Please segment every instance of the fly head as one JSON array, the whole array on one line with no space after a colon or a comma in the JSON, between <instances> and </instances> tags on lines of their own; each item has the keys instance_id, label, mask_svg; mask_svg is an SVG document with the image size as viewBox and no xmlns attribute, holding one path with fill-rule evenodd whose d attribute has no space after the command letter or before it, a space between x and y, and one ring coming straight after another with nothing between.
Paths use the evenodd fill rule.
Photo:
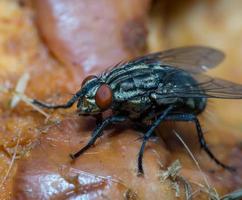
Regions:
<instances>
[{"instance_id":1,"label":"fly head","mask_svg":"<svg viewBox=\"0 0 242 200\"><path fill-rule=\"evenodd\" d=\"M99 78L91 75L87 77L87 78L83 80L81 90L75 95L79 96L77 106L77 112L81 115L95 115L106 110L111 107L112 104L113 94L112 90L108 84L107 84Z\"/></svg>"}]
</instances>

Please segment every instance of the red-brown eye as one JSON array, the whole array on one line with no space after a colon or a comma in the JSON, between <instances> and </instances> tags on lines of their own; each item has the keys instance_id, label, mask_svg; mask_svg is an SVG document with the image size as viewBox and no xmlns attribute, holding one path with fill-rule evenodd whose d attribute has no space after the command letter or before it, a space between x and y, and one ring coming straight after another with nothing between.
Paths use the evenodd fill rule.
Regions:
<instances>
[{"instance_id":1,"label":"red-brown eye","mask_svg":"<svg viewBox=\"0 0 242 200\"><path fill-rule=\"evenodd\" d=\"M100 109L104 110L110 107L112 102L112 91L110 87L106 84L104 84L100 86L97 91L95 96L95 100L96 104Z\"/></svg>"},{"instance_id":2,"label":"red-brown eye","mask_svg":"<svg viewBox=\"0 0 242 200\"><path fill-rule=\"evenodd\" d=\"M88 81L92 79L97 78L95 75L91 75L87 76L82 82L82 86L81 84L82 88L84 84Z\"/></svg>"}]
</instances>

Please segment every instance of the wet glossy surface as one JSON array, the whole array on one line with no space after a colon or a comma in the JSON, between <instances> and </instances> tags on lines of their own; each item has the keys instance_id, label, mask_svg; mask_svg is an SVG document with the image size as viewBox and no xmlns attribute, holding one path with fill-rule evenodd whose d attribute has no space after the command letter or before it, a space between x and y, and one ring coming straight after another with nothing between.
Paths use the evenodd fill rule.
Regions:
<instances>
[{"instance_id":1,"label":"wet glossy surface","mask_svg":"<svg viewBox=\"0 0 242 200\"><path fill-rule=\"evenodd\" d=\"M48 45L53 52L61 61L70 66L74 66L76 68L81 67L81 68L85 74L93 73L98 68L115 64L121 60L134 56L145 50L147 30L145 22L150 0L131 0L118 1L106 0L94 1L96 0L87 1L71 0L73 1L57 0L37 0L36 3L38 22L40 30Z\"/></svg>"},{"instance_id":2,"label":"wet glossy surface","mask_svg":"<svg viewBox=\"0 0 242 200\"><path fill-rule=\"evenodd\" d=\"M140 133L124 129L114 131L110 130L104 132L109 136L105 136L98 141L96 145L75 161L70 160L69 153L77 150L87 141L90 136L90 130L94 121L89 119L77 118L63 120L60 125L55 125L49 128L47 133L41 136L36 147L31 151L31 156L21 161L15 180L15 199L27 199L56 198L65 196L69 198L86 196L92 200L98 195L103 200L107 196L112 199L120 198L129 188L136 192L142 197L162 198L164 189L168 187L167 183L161 185L157 176L159 169L158 163L160 159L165 166L168 153L161 145L162 143L159 139L154 143L148 144L145 159L145 167L146 171L145 178L137 177L136 164L136 156L140 146L140 141L136 140ZM150 192L150 188L145 187L148 184L152 185L153 196ZM31 190L31 193L26 192Z\"/></svg>"}]
</instances>

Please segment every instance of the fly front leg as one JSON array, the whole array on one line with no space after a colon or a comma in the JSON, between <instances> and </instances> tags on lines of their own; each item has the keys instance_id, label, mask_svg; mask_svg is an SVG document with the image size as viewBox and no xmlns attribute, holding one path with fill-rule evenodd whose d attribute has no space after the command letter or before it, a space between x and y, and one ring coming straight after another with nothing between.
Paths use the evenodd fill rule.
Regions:
<instances>
[{"instance_id":1,"label":"fly front leg","mask_svg":"<svg viewBox=\"0 0 242 200\"><path fill-rule=\"evenodd\" d=\"M103 122L103 118L102 113L97 114L92 116L96 119L96 124L97 126Z\"/></svg>"},{"instance_id":2,"label":"fly front leg","mask_svg":"<svg viewBox=\"0 0 242 200\"><path fill-rule=\"evenodd\" d=\"M166 116L164 120L181 121L190 121L195 123L198 136L199 140L199 142L201 146L213 161L222 167L230 171L235 171L235 168L232 167L225 164L218 160L214 154L211 151L208 146L204 137L200 123L198 119L195 115L191 114L178 114L174 115Z\"/></svg>"},{"instance_id":3,"label":"fly front leg","mask_svg":"<svg viewBox=\"0 0 242 200\"><path fill-rule=\"evenodd\" d=\"M37 106L49 109L54 109L65 108L63 109L69 108L76 102L79 97L80 96L75 95L65 104L56 105L45 103L44 103L35 99L34 98L32 102L34 105L38 105Z\"/></svg>"},{"instance_id":4,"label":"fly front leg","mask_svg":"<svg viewBox=\"0 0 242 200\"><path fill-rule=\"evenodd\" d=\"M101 123L101 124L96 127L92 134L91 138L87 144L81 149L77 152L73 154L70 154L70 156L72 159L76 159L77 158L87 150L94 144L98 137L99 138L102 134L104 129L109 125L115 123L121 122L126 120L128 118L125 116L112 116L107 118Z\"/></svg>"},{"instance_id":5,"label":"fly front leg","mask_svg":"<svg viewBox=\"0 0 242 200\"><path fill-rule=\"evenodd\" d=\"M35 99L34 98L32 102L33 104L38 106L41 107L49 109L55 109L64 108L62 109L70 108L82 95L82 91L80 90L75 94L73 95L71 99L66 102L68 103L57 105L55 105L41 102L41 101Z\"/></svg>"},{"instance_id":6,"label":"fly front leg","mask_svg":"<svg viewBox=\"0 0 242 200\"><path fill-rule=\"evenodd\" d=\"M142 161L143 163L143 157L145 146L147 142L150 138L151 137L153 132L154 132L155 128L157 128L162 121L164 120L167 115L173 108L172 106L169 106L158 118L151 126L149 129L145 134L143 138L143 140L138 156L138 175L143 175L144 173L143 166Z\"/></svg>"}]
</instances>

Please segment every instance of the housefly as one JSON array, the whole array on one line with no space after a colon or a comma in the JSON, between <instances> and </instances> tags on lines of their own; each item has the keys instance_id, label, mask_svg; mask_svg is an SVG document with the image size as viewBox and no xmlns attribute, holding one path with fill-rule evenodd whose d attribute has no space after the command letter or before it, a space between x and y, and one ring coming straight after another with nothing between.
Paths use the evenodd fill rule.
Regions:
<instances>
[{"instance_id":1,"label":"housefly","mask_svg":"<svg viewBox=\"0 0 242 200\"><path fill-rule=\"evenodd\" d=\"M110 124L119 123L128 120L145 125L147 129L142 138L142 144L139 152L137 161L139 174L144 174L142 162L145 146L148 141L159 124L164 121L190 121L195 124L199 142L201 146L209 156L213 160L222 167L229 170L235 169L219 161L209 148L206 142L197 116L205 110L208 98L237 99L242 99L242 85L234 83L217 78L213 78L203 73L208 69L212 68L219 64L224 58L224 54L220 51L209 47L197 46L174 48L161 52L153 53L125 62L120 63L97 76L91 75L87 77L83 80L81 89L77 91L67 103L60 105L55 105L43 103L37 100L33 100L33 104L50 109L69 108L77 101L77 112L81 115L91 115L96 116L108 109L112 109L113 115L101 121L95 128L89 141L84 147L74 154L71 154L71 158L75 159L91 147L102 134L103 130Z\"/></svg>"}]
</instances>

